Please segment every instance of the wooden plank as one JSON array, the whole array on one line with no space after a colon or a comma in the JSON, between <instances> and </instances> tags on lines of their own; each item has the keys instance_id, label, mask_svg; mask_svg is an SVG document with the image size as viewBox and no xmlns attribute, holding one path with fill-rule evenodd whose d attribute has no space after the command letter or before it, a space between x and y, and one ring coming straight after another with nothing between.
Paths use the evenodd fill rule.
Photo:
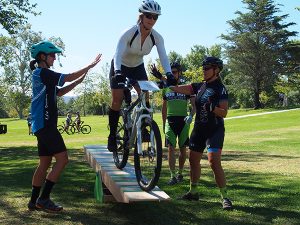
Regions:
<instances>
[{"instance_id":1,"label":"wooden plank","mask_svg":"<svg viewBox=\"0 0 300 225\"><path fill-rule=\"evenodd\" d=\"M135 176L134 167L128 163L124 169L120 171L117 167L116 169L113 159L112 153L107 150L106 146L98 145L84 145L85 155L86 159L90 165L96 172L101 171L102 181L112 194L114 198L117 202L129 203L133 202L146 201L161 201L170 200L170 198L164 191L160 190L157 186L150 192L146 192L140 189Z\"/></svg>"}]
</instances>

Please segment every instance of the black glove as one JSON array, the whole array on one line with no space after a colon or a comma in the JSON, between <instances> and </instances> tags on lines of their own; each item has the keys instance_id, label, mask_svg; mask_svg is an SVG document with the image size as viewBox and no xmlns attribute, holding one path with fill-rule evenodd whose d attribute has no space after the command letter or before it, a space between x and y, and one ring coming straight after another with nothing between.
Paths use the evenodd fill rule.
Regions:
<instances>
[{"instance_id":1,"label":"black glove","mask_svg":"<svg viewBox=\"0 0 300 225\"><path fill-rule=\"evenodd\" d=\"M210 101L206 103L205 103L203 107L204 107L204 109L208 112L213 112L216 106L216 103Z\"/></svg>"},{"instance_id":2,"label":"black glove","mask_svg":"<svg viewBox=\"0 0 300 225\"><path fill-rule=\"evenodd\" d=\"M176 86L177 85L177 81L173 75L172 73L168 72L167 74L166 72L167 80L167 84L168 88L170 86Z\"/></svg>"},{"instance_id":3,"label":"black glove","mask_svg":"<svg viewBox=\"0 0 300 225\"><path fill-rule=\"evenodd\" d=\"M155 65L151 65L151 74L155 77L159 79L163 78L162 77L162 75L156 67Z\"/></svg>"},{"instance_id":4,"label":"black glove","mask_svg":"<svg viewBox=\"0 0 300 225\"><path fill-rule=\"evenodd\" d=\"M116 70L115 73L115 75L111 78L113 83L115 83L118 87L123 88L125 87L126 77L122 75L122 74L120 70Z\"/></svg>"},{"instance_id":5,"label":"black glove","mask_svg":"<svg viewBox=\"0 0 300 225\"><path fill-rule=\"evenodd\" d=\"M164 81L160 80L162 81L157 82L157 84L159 88L159 89L163 89L163 88L167 87Z\"/></svg>"}]
</instances>

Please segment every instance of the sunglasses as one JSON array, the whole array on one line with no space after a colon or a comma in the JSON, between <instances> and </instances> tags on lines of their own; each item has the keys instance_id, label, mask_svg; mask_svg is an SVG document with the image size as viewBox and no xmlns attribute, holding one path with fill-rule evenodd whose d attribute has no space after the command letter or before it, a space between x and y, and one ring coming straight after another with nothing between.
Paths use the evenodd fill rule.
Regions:
<instances>
[{"instance_id":1,"label":"sunglasses","mask_svg":"<svg viewBox=\"0 0 300 225\"><path fill-rule=\"evenodd\" d=\"M173 75L174 74L177 74L178 72L178 70L172 70Z\"/></svg>"},{"instance_id":2,"label":"sunglasses","mask_svg":"<svg viewBox=\"0 0 300 225\"><path fill-rule=\"evenodd\" d=\"M147 19L152 19L156 21L158 19L158 15L157 14L145 13L144 14Z\"/></svg>"},{"instance_id":3,"label":"sunglasses","mask_svg":"<svg viewBox=\"0 0 300 225\"><path fill-rule=\"evenodd\" d=\"M203 70L206 71L207 71L216 67L211 66L203 66Z\"/></svg>"},{"instance_id":4,"label":"sunglasses","mask_svg":"<svg viewBox=\"0 0 300 225\"><path fill-rule=\"evenodd\" d=\"M55 58L55 53L48 53L47 55L53 58Z\"/></svg>"}]
</instances>

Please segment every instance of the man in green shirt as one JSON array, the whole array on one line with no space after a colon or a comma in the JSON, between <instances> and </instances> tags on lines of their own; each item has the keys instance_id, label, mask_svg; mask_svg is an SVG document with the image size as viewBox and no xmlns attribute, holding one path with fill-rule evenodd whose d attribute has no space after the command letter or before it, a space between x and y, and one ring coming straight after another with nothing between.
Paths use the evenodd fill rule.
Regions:
<instances>
[{"instance_id":1,"label":"man in green shirt","mask_svg":"<svg viewBox=\"0 0 300 225\"><path fill-rule=\"evenodd\" d=\"M186 159L186 147L189 143L189 128L192 121L195 110L194 109L194 97L174 92L169 88L164 88L162 93L163 99L162 111L163 129L165 134L166 140L166 145L168 148L168 158L169 166L171 177L168 183L169 185L173 185L183 180L183 176L182 173ZM180 77L182 73L181 66L179 63L175 62L171 64L172 73L177 81L177 84L180 84ZM176 163L175 150L177 142L180 150L179 157L179 166L177 174L176 172L175 165ZM188 116L189 100L191 100L192 110ZM152 74L158 72L154 65L152 68Z\"/></svg>"}]
</instances>

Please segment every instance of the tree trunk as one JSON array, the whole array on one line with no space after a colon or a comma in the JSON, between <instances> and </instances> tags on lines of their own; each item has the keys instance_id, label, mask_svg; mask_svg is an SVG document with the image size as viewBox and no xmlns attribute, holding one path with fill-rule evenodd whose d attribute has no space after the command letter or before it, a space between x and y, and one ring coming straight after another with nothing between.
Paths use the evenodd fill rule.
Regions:
<instances>
[{"instance_id":1,"label":"tree trunk","mask_svg":"<svg viewBox=\"0 0 300 225\"><path fill-rule=\"evenodd\" d=\"M259 97L259 93L260 92L256 91L254 93L254 109L258 109L262 108L262 107Z\"/></svg>"},{"instance_id":2,"label":"tree trunk","mask_svg":"<svg viewBox=\"0 0 300 225\"><path fill-rule=\"evenodd\" d=\"M83 112L84 116L86 116L85 105L86 104L85 100L86 102L85 97L86 93L84 91L84 93L83 96L84 94L83 99Z\"/></svg>"}]
</instances>

